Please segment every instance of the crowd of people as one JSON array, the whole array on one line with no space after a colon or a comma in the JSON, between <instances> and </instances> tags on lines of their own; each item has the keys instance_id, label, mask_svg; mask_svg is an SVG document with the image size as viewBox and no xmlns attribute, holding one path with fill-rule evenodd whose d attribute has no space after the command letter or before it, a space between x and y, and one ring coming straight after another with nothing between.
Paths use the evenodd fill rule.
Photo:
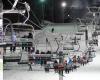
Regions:
<instances>
[{"instance_id":1,"label":"crowd of people","mask_svg":"<svg viewBox=\"0 0 100 80\"><path fill-rule=\"evenodd\" d=\"M30 62L34 62L34 64L39 64L44 67L45 71L48 72L49 72L50 69L54 69L55 72L59 72L59 70L63 70L67 73L69 73L69 72L74 70L75 69L76 69L81 66L83 66L92 61L93 55L93 53L92 52L88 50L88 51L83 54L84 55L78 56L74 54L72 58L72 56L64 56L69 58L64 59L66 58L63 59L63 63L59 63L59 59L54 58L56 59L52 59L51 55L50 57L37 57L39 56L35 57L34 61L30 61ZM52 54L52 52L50 51L45 52L41 52L38 50L36 50L35 54ZM53 62L53 64L49 63L52 62ZM53 67L50 66L53 65ZM32 70L31 68L30 70Z\"/></svg>"},{"instance_id":2,"label":"crowd of people","mask_svg":"<svg viewBox=\"0 0 100 80\"><path fill-rule=\"evenodd\" d=\"M33 71L32 70L32 63L34 62L35 65L36 64L40 64L40 65L45 67L45 71L48 72L49 72L49 68L50 69L54 69L55 72L59 72L59 70L65 70L66 73L70 73L68 72L75 70L73 69L77 69L80 65L84 65L83 66L89 62L92 61L92 56L91 58L92 54L91 51L89 52L84 53L84 55L80 56L73 55L75 56L71 57L67 57L69 58L65 60L63 60L63 63L59 63L57 59L53 60L52 59L51 57L35 57L34 61L32 61L34 60L29 59L29 64L28 62L29 68L29 70ZM40 50L36 50L36 52L35 52L35 48L33 47L32 42L22 42L22 50L28 51L29 53L33 53L34 51L36 55L37 54L52 54L52 52L51 51L43 52L38 51ZM17 38L14 32L13 35L11 37L13 43L11 47L10 46L10 51L11 51L15 52L16 50L16 42ZM22 38L34 39L33 38L33 37L32 33L29 33L28 36L25 36L25 34ZM51 68L50 63L48 63L48 61L52 61L53 63L53 68ZM54 32L54 29L52 29L52 32ZM32 46L29 46L30 45Z\"/></svg>"},{"instance_id":3,"label":"crowd of people","mask_svg":"<svg viewBox=\"0 0 100 80\"><path fill-rule=\"evenodd\" d=\"M59 70L63 70L67 73L69 73L69 72L74 70L81 66L83 66L90 62L91 62L93 57L92 58L92 53L87 52L86 54L85 52L83 56L78 56L74 55L73 57L68 57L68 59L64 60L63 59L63 63L59 63L56 59L53 63L53 68L50 68L50 64L47 64L46 68L45 66L45 71L48 72L49 72L49 69L54 69L55 72L59 72Z\"/></svg>"}]
</instances>

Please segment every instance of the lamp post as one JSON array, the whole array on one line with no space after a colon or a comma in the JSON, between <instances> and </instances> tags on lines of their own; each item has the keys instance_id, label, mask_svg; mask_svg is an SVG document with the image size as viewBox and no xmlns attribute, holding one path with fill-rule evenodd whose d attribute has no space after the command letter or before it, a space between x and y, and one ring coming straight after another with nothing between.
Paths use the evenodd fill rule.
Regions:
<instances>
[{"instance_id":1,"label":"lamp post","mask_svg":"<svg viewBox=\"0 0 100 80\"><path fill-rule=\"evenodd\" d=\"M63 24L64 22L64 18L65 16L64 15L65 9L67 5L67 4L64 0L61 4L61 6L63 9Z\"/></svg>"},{"instance_id":2,"label":"lamp post","mask_svg":"<svg viewBox=\"0 0 100 80\"><path fill-rule=\"evenodd\" d=\"M40 0L40 1L42 4L42 20L44 20L44 7L45 9L44 4L46 0Z\"/></svg>"}]
</instances>

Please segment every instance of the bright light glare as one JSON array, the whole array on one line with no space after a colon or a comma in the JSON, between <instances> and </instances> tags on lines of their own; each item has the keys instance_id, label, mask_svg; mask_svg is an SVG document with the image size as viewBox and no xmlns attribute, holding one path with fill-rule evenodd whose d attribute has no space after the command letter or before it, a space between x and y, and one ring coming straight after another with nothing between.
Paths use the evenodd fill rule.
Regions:
<instances>
[{"instance_id":1,"label":"bright light glare","mask_svg":"<svg viewBox=\"0 0 100 80\"><path fill-rule=\"evenodd\" d=\"M93 13L94 18L95 17L95 13Z\"/></svg>"},{"instance_id":2,"label":"bright light glare","mask_svg":"<svg viewBox=\"0 0 100 80\"><path fill-rule=\"evenodd\" d=\"M66 7L67 5L67 3L66 2L62 2L61 5L62 7Z\"/></svg>"},{"instance_id":3,"label":"bright light glare","mask_svg":"<svg viewBox=\"0 0 100 80\"><path fill-rule=\"evenodd\" d=\"M70 16L68 13L68 18Z\"/></svg>"},{"instance_id":4,"label":"bright light glare","mask_svg":"<svg viewBox=\"0 0 100 80\"><path fill-rule=\"evenodd\" d=\"M40 0L40 2L45 2L45 0Z\"/></svg>"}]
</instances>

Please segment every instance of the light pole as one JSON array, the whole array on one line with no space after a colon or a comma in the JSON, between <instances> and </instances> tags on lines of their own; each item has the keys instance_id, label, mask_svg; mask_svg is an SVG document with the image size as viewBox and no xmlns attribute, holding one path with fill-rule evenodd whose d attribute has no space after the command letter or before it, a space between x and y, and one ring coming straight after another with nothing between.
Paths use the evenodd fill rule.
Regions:
<instances>
[{"instance_id":1,"label":"light pole","mask_svg":"<svg viewBox=\"0 0 100 80\"><path fill-rule=\"evenodd\" d=\"M61 6L63 9L63 24L64 22L64 18L65 16L64 15L65 9L67 5L67 4L64 0L61 4Z\"/></svg>"},{"instance_id":2,"label":"light pole","mask_svg":"<svg viewBox=\"0 0 100 80\"><path fill-rule=\"evenodd\" d=\"M44 4L46 0L40 0L40 1L42 4L42 20L44 20L44 8L45 8Z\"/></svg>"}]
</instances>

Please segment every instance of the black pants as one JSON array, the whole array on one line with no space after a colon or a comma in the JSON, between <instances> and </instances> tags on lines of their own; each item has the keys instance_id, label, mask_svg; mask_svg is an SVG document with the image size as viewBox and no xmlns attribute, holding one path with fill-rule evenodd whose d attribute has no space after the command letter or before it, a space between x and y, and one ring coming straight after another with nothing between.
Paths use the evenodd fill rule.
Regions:
<instances>
[{"instance_id":1,"label":"black pants","mask_svg":"<svg viewBox=\"0 0 100 80\"><path fill-rule=\"evenodd\" d=\"M29 66L29 71L32 71L32 67L30 63Z\"/></svg>"},{"instance_id":2,"label":"black pants","mask_svg":"<svg viewBox=\"0 0 100 80\"><path fill-rule=\"evenodd\" d=\"M32 42L28 42L28 52L30 52L33 45L32 46Z\"/></svg>"},{"instance_id":3,"label":"black pants","mask_svg":"<svg viewBox=\"0 0 100 80\"><path fill-rule=\"evenodd\" d=\"M65 71L67 73L71 72L69 71L71 70L66 68Z\"/></svg>"},{"instance_id":4,"label":"black pants","mask_svg":"<svg viewBox=\"0 0 100 80\"><path fill-rule=\"evenodd\" d=\"M10 51L11 51L15 52L16 50L16 46L12 46L10 47Z\"/></svg>"}]
</instances>

